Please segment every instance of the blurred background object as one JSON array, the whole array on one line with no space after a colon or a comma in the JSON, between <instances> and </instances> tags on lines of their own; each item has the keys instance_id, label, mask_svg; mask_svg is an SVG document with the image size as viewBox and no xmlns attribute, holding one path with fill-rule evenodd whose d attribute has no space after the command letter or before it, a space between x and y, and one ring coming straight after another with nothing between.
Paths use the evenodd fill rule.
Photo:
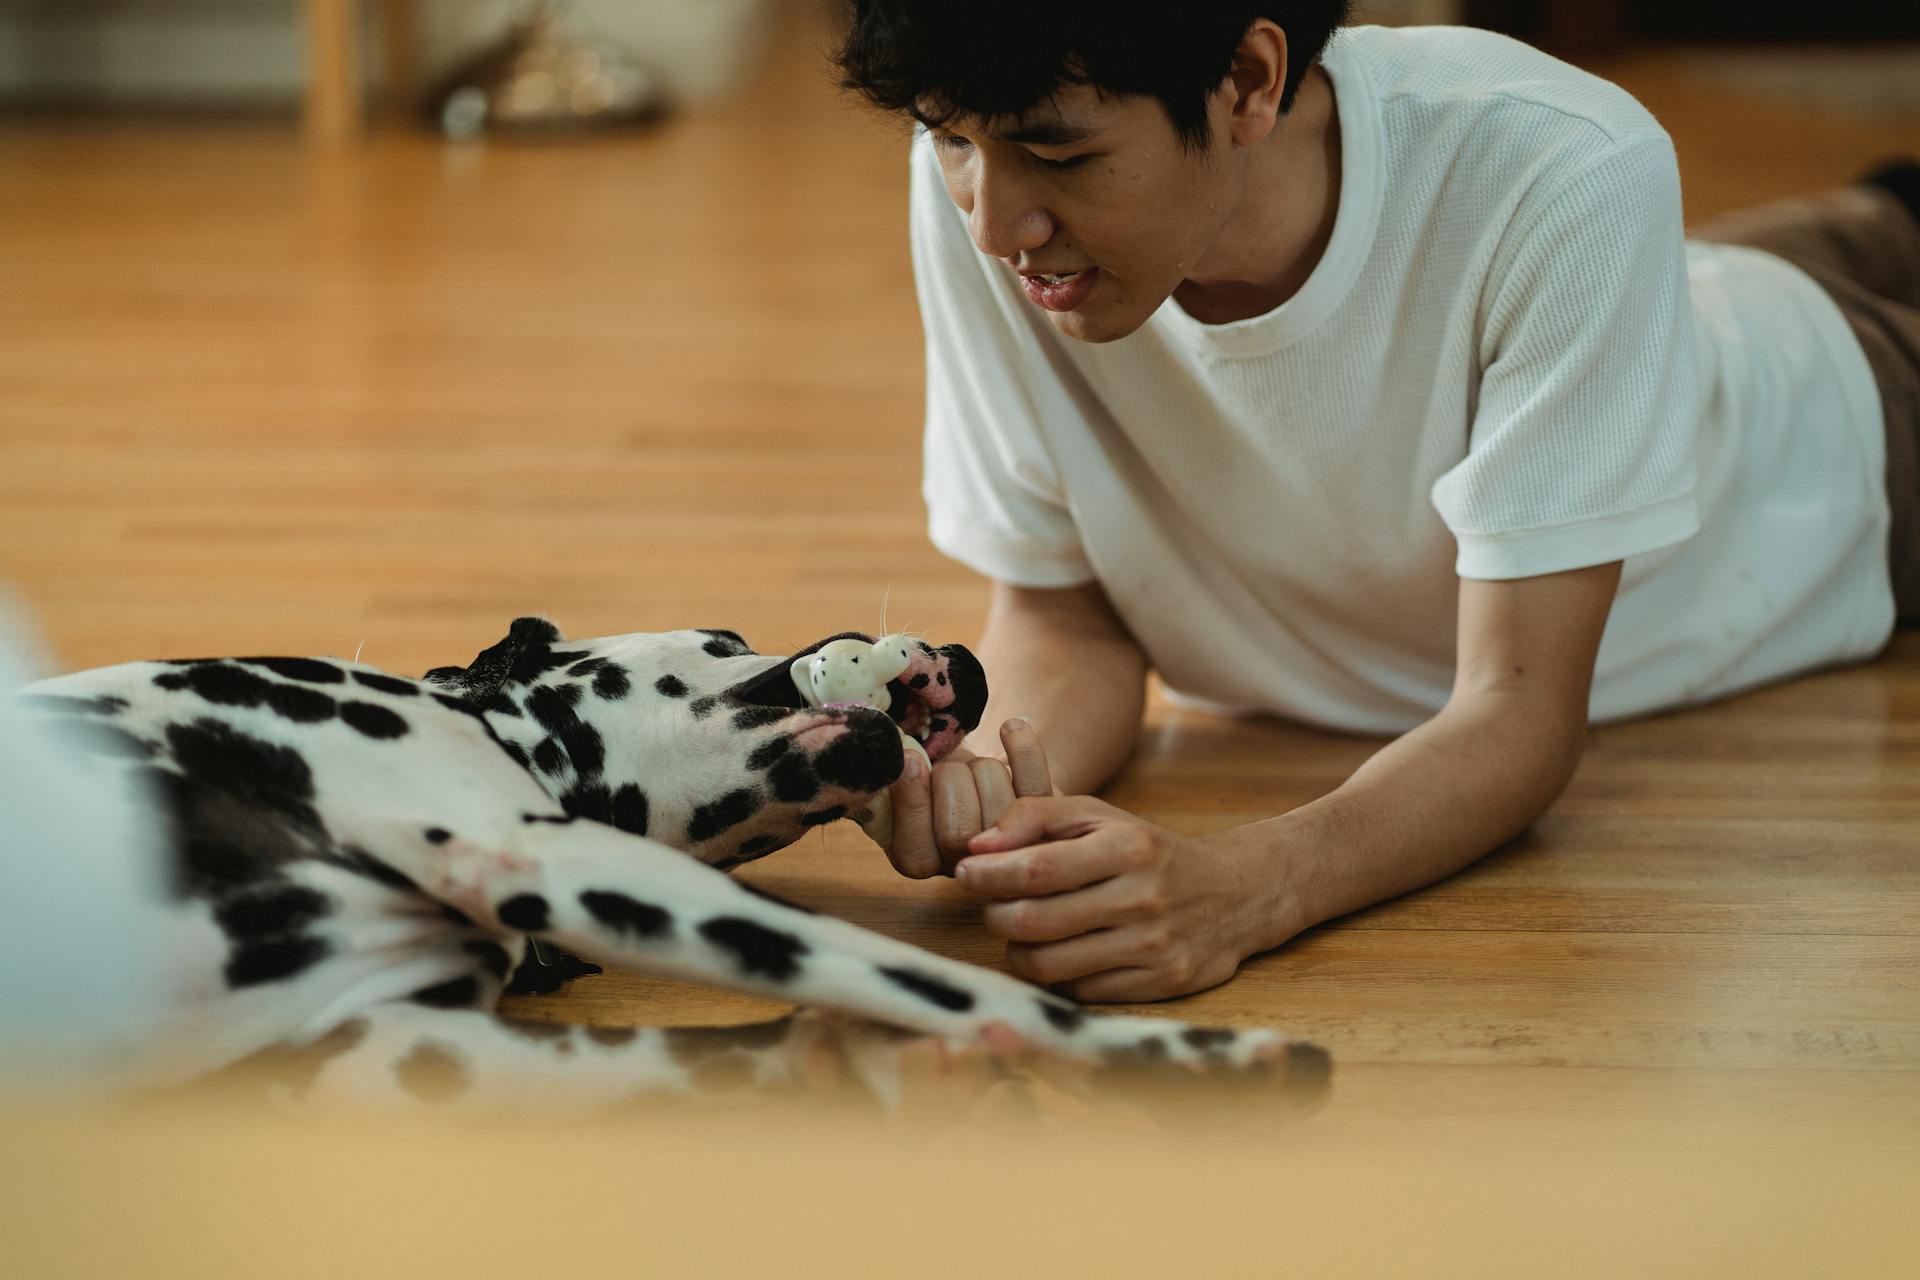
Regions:
<instances>
[{"instance_id":1,"label":"blurred background object","mask_svg":"<svg viewBox=\"0 0 1920 1280\"><path fill-rule=\"evenodd\" d=\"M668 96L659 71L642 65L604 39L598 39L557 4L544 1L532 5L496 44L456 68L427 98L428 115L451 140L469 139L489 131L547 133L652 120L667 110Z\"/></svg>"},{"instance_id":2,"label":"blurred background object","mask_svg":"<svg viewBox=\"0 0 1920 1280\"><path fill-rule=\"evenodd\" d=\"M441 79L494 43L532 10L527 0L0 0L0 105L47 110L155 108L235 113L282 111L303 104L309 130L317 137L339 138L358 131L370 101L384 101L404 114L418 106L418 87ZM769 46L768 25L781 0L568 0L563 9L602 47L645 60L676 99L705 102L740 84Z\"/></svg>"}]
</instances>

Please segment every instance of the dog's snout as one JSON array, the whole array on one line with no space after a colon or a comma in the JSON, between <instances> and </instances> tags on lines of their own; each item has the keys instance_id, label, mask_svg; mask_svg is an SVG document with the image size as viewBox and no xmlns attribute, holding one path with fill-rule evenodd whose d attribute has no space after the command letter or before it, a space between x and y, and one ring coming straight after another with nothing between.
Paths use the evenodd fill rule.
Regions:
<instances>
[{"instance_id":1,"label":"dog's snout","mask_svg":"<svg viewBox=\"0 0 1920 1280\"><path fill-rule=\"evenodd\" d=\"M853 709L848 714L847 731L817 756L813 764L817 776L826 783L855 791L874 792L891 785L900 776L904 763L904 750L897 728L883 712L865 709Z\"/></svg>"}]
</instances>

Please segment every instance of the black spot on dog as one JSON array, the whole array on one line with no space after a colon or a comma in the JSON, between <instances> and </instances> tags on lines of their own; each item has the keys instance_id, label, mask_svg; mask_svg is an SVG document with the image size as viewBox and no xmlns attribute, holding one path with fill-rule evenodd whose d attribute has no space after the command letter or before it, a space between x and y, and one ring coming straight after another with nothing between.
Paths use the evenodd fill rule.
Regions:
<instances>
[{"instance_id":1,"label":"black spot on dog","mask_svg":"<svg viewBox=\"0 0 1920 1280\"><path fill-rule=\"evenodd\" d=\"M234 706L251 709L262 705L273 688L272 682L240 667L224 664L209 663L189 667L183 671L164 673L154 679L155 685L170 690L189 690L206 701L223 706Z\"/></svg>"},{"instance_id":2,"label":"black spot on dog","mask_svg":"<svg viewBox=\"0 0 1920 1280\"><path fill-rule=\"evenodd\" d=\"M583 783L577 783L561 797L560 803L569 816L607 823L611 815L611 794L604 782L595 781Z\"/></svg>"},{"instance_id":3,"label":"black spot on dog","mask_svg":"<svg viewBox=\"0 0 1920 1280\"><path fill-rule=\"evenodd\" d=\"M1058 1031L1064 1034L1071 1034L1078 1030L1088 1016L1085 1011L1075 1006L1044 1000L1035 1001L1047 1021Z\"/></svg>"},{"instance_id":4,"label":"black spot on dog","mask_svg":"<svg viewBox=\"0 0 1920 1280\"><path fill-rule=\"evenodd\" d=\"M530 948L505 989L505 995L542 995L552 993L578 977L597 975L604 971L601 967L554 948Z\"/></svg>"},{"instance_id":5,"label":"black spot on dog","mask_svg":"<svg viewBox=\"0 0 1920 1280\"><path fill-rule=\"evenodd\" d=\"M777 836L766 834L753 837L742 844L736 852L741 859L750 859L760 857L780 847L781 841Z\"/></svg>"},{"instance_id":6,"label":"black spot on dog","mask_svg":"<svg viewBox=\"0 0 1920 1280\"><path fill-rule=\"evenodd\" d=\"M317 723L331 719L336 714L337 704L329 694L301 686L270 684L265 697L268 707L277 714L291 721L304 724Z\"/></svg>"},{"instance_id":7,"label":"black spot on dog","mask_svg":"<svg viewBox=\"0 0 1920 1280\"><path fill-rule=\"evenodd\" d=\"M1103 1050L1102 1057L1108 1064L1122 1066L1150 1066L1166 1062L1170 1054L1166 1045L1158 1036L1150 1036L1132 1045L1121 1045L1109 1046Z\"/></svg>"},{"instance_id":8,"label":"black spot on dog","mask_svg":"<svg viewBox=\"0 0 1920 1280\"><path fill-rule=\"evenodd\" d=\"M637 900L625 894L609 891L588 890L580 894L580 902L595 918L615 932L623 935L630 934L644 938L658 938L669 934L672 927L672 914L662 907Z\"/></svg>"},{"instance_id":9,"label":"black spot on dog","mask_svg":"<svg viewBox=\"0 0 1920 1280\"><path fill-rule=\"evenodd\" d=\"M655 690L665 696L677 698L685 696L688 692L688 686L674 675L662 675L654 684Z\"/></svg>"},{"instance_id":10,"label":"black spot on dog","mask_svg":"<svg viewBox=\"0 0 1920 1280\"><path fill-rule=\"evenodd\" d=\"M18 697L18 704L30 710L60 714L112 716L124 710L129 704L125 699L115 696L77 697L53 694L23 694Z\"/></svg>"},{"instance_id":11,"label":"black spot on dog","mask_svg":"<svg viewBox=\"0 0 1920 1280\"><path fill-rule=\"evenodd\" d=\"M235 948L225 965L224 974L228 986L235 989L289 979L305 971L330 953L331 947L325 939L303 935L244 942Z\"/></svg>"},{"instance_id":12,"label":"black spot on dog","mask_svg":"<svg viewBox=\"0 0 1920 1280\"><path fill-rule=\"evenodd\" d=\"M527 697L526 708L549 732L555 733L578 722L574 710L582 696L582 686L573 684L538 687Z\"/></svg>"},{"instance_id":13,"label":"black spot on dog","mask_svg":"<svg viewBox=\"0 0 1920 1280\"><path fill-rule=\"evenodd\" d=\"M637 785L629 783L621 786L613 793L609 816L611 824L621 830L640 836L646 836L650 819L650 809L648 797Z\"/></svg>"},{"instance_id":14,"label":"black spot on dog","mask_svg":"<svg viewBox=\"0 0 1920 1280\"><path fill-rule=\"evenodd\" d=\"M374 690L396 696L409 697L418 696L420 691L418 685L413 681L384 674L360 671L355 670L352 674L353 680L363 686Z\"/></svg>"},{"instance_id":15,"label":"black spot on dog","mask_svg":"<svg viewBox=\"0 0 1920 1280\"><path fill-rule=\"evenodd\" d=\"M511 965L511 958L505 947L490 939L468 939L462 943L462 949L480 961L490 975L497 980L504 980Z\"/></svg>"},{"instance_id":16,"label":"black spot on dog","mask_svg":"<svg viewBox=\"0 0 1920 1280\"><path fill-rule=\"evenodd\" d=\"M423 1041L395 1065L395 1074L402 1088L415 1097L428 1103L444 1103L454 1100L467 1091L470 1085L467 1069L457 1054L448 1047L432 1041Z\"/></svg>"},{"instance_id":17,"label":"black spot on dog","mask_svg":"<svg viewBox=\"0 0 1920 1280\"><path fill-rule=\"evenodd\" d=\"M629 1027L589 1026L584 1027L587 1037L594 1043L605 1047L616 1048L630 1044L637 1036L636 1028Z\"/></svg>"},{"instance_id":18,"label":"black spot on dog","mask_svg":"<svg viewBox=\"0 0 1920 1280\"><path fill-rule=\"evenodd\" d=\"M948 726L949 722L943 717L937 716L932 716L929 722L929 735L937 734L945 730Z\"/></svg>"},{"instance_id":19,"label":"black spot on dog","mask_svg":"<svg viewBox=\"0 0 1920 1280\"><path fill-rule=\"evenodd\" d=\"M812 763L816 775L826 783L854 791L871 793L891 785L899 775L904 761L903 748L898 730L890 720L878 715L864 715L849 719L847 731L815 756Z\"/></svg>"},{"instance_id":20,"label":"black spot on dog","mask_svg":"<svg viewBox=\"0 0 1920 1280\"><path fill-rule=\"evenodd\" d=\"M707 695L691 701L689 708L695 719L705 719L720 704L721 698L717 695Z\"/></svg>"},{"instance_id":21,"label":"black spot on dog","mask_svg":"<svg viewBox=\"0 0 1920 1280\"><path fill-rule=\"evenodd\" d=\"M744 975L763 974L774 981L787 981L799 971L798 957L809 953L809 947L797 936L738 917L718 917L700 925L699 933L716 946L732 954L738 960Z\"/></svg>"},{"instance_id":22,"label":"black spot on dog","mask_svg":"<svg viewBox=\"0 0 1920 1280\"><path fill-rule=\"evenodd\" d=\"M789 752L792 746L791 739L781 736L772 739L758 747L747 759L747 768L757 771L764 770Z\"/></svg>"},{"instance_id":23,"label":"black spot on dog","mask_svg":"<svg viewBox=\"0 0 1920 1280\"><path fill-rule=\"evenodd\" d=\"M452 837L452 833L444 828L432 827L426 829L423 833L424 838L429 844L439 845L448 842Z\"/></svg>"},{"instance_id":24,"label":"black spot on dog","mask_svg":"<svg viewBox=\"0 0 1920 1280\"><path fill-rule=\"evenodd\" d=\"M516 719L523 718L524 713L520 705L514 701L511 695L503 689L494 692L483 700L479 705L479 710L485 713Z\"/></svg>"},{"instance_id":25,"label":"black spot on dog","mask_svg":"<svg viewBox=\"0 0 1920 1280\"><path fill-rule=\"evenodd\" d=\"M295 932L328 914L331 902L325 895L307 886L290 885L230 898L222 902L215 911L215 920L228 936L235 939L254 939Z\"/></svg>"},{"instance_id":26,"label":"black spot on dog","mask_svg":"<svg viewBox=\"0 0 1920 1280\"><path fill-rule=\"evenodd\" d=\"M565 825L575 820L572 815L550 815L526 813L521 815L523 823L529 824L540 823L559 825Z\"/></svg>"},{"instance_id":27,"label":"black spot on dog","mask_svg":"<svg viewBox=\"0 0 1920 1280\"><path fill-rule=\"evenodd\" d=\"M734 729L744 731L763 727L777 723L791 716L793 712L786 708L774 706L751 706L736 711L731 719Z\"/></svg>"},{"instance_id":28,"label":"black spot on dog","mask_svg":"<svg viewBox=\"0 0 1920 1280\"><path fill-rule=\"evenodd\" d=\"M946 687L948 684L948 678L945 672L937 672L935 677L939 687Z\"/></svg>"},{"instance_id":29,"label":"black spot on dog","mask_svg":"<svg viewBox=\"0 0 1920 1280\"><path fill-rule=\"evenodd\" d=\"M575 664L567 670L567 675L572 678L585 678L606 665L607 659L600 657L593 657Z\"/></svg>"},{"instance_id":30,"label":"black spot on dog","mask_svg":"<svg viewBox=\"0 0 1920 1280\"><path fill-rule=\"evenodd\" d=\"M764 804L763 798L756 789L736 789L715 801L696 808L689 822L688 839L696 843L703 842L716 836L753 816Z\"/></svg>"},{"instance_id":31,"label":"black spot on dog","mask_svg":"<svg viewBox=\"0 0 1920 1280\"><path fill-rule=\"evenodd\" d=\"M681 1066L691 1065L716 1054L737 1050L749 1051L774 1047L783 1042L791 1031L792 1017L784 1017L769 1022L719 1027L675 1027L666 1029L665 1038L670 1054Z\"/></svg>"},{"instance_id":32,"label":"black spot on dog","mask_svg":"<svg viewBox=\"0 0 1920 1280\"><path fill-rule=\"evenodd\" d=\"M1223 1028L1201 1028L1197 1027L1188 1029L1181 1034L1181 1039L1190 1046L1203 1051L1217 1049L1230 1043L1238 1036L1234 1030Z\"/></svg>"},{"instance_id":33,"label":"black spot on dog","mask_svg":"<svg viewBox=\"0 0 1920 1280\"><path fill-rule=\"evenodd\" d=\"M702 646L703 652L715 658L724 658L750 655L754 652L742 637L736 632L720 629L699 629L700 633L710 637Z\"/></svg>"},{"instance_id":34,"label":"black spot on dog","mask_svg":"<svg viewBox=\"0 0 1920 1280\"><path fill-rule=\"evenodd\" d=\"M975 996L939 978L910 969L882 966L878 972L896 985L938 1007L955 1012L966 1012L975 1006Z\"/></svg>"},{"instance_id":35,"label":"black spot on dog","mask_svg":"<svg viewBox=\"0 0 1920 1280\"><path fill-rule=\"evenodd\" d=\"M603 768L605 761L604 739L592 725L576 721L559 732L560 741L567 752L576 771L583 776L598 774Z\"/></svg>"},{"instance_id":36,"label":"black spot on dog","mask_svg":"<svg viewBox=\"0 0 1920 1280\"><path fill-rule=\"evenodd\" d=\"M236 660L247 665L262 667L284 678L314 684L342 684L346 677L342 669L329 663L311 658L250 657Z\"/></svg>"},{"instance_id":37,"label":"black spot on dog","mask_svg":"<svg viewBox=\"0 0 1920 1280\"><path fill-rule=\"evenodd\" d=\"M418 990L410 998L413 1003L429 1007L449 1009L474 1007L480 997L480 986L474 975L468 974Z\"/></svg>"},{"instance_id":38,"label":"black spot on dog","mask_svg":"<svg viewBox=\"0 0 1920 1280\"><path fill-rule=\"evenodd\" d=\"M477 709L467 700L457 696L440 693L435 693L431 695L434 701L449 710L468 715L474 715Z\"/></svg>"},{"instance_id":39,"label":"black spot on dog","mask_svg":"<svg viewBox=\"0 0 1920 1280\"><path fill-rule=\"evenodd\" d=\"M822 826L845 817L847 812L846 806L841 805L801 814L799 824L804 827Z\"/></svg>"},{"instance_id":40,"label":"black spot on dog","mask_svg":"<svg viewBox=\"0 0 1920 1280\"><path fill-rule=\"evenodd\" d=\"M310 803L315 795L310 767L298 751L254 738L216 720L201 718L187 724L168 725L167 738L176 764L194 781L219 789L239 799L261 805L301 821L315 830L322 829L320 819Z\"/></svg>"},{"instance_id":41,"label":"black spot on dog","mask_svg":"<svg viewBox=\"0 0 1920 1280\"><path fill-rule=\"evenodd\" d=\"M559 744L554 738L549 737L541 740L534 748L532 754L532 763L541 771L550 775L558 775L567 769L567 759Z\"/></svg>"},{"instance_id":42,"label":"black spot on dog","mask_svg":"<svg viewBox=\"0 0 1920 1280\"><path fill-rule=\"evenodd\" d=\"M366 1018L354 1018L335 1027L313 1041L293 1048L269 1050L258 1059L268 1064L276 1080L297 1094L306 1092L328 1063L352 1050L365 1038L368 1027Z\"/></svg>"},{"instance_id":43,"label":"black spot on dog","mask_svg":"<svg viewBox=\"0 0 1920 1280\"><path fill-rule=\"evenodd\" d=\"M531 763L525 750L517 743L501 738L498 742L507 755L523 768L529 768Z\"/></svg>"},{"instance_id":44,"label":"black spot on dog","mask_svg":"<svg viewBox=\"0 0 1920 1280\"><path fill-rule=\"evenodd\" d=\"M530 684L556 669L571 665L590 656L586 650L568 651L553 650L543 645L526 648L516 656L509 671L506 684Z\"/></svg>"},{"instance_id":45,"label":"black spot on dog","mask_svg":"<svg viewBox=\"0 0 1920 1280\"><path fill-rule=\"evenodd\" d=\"M595 673L592 684L595 695L604 700L617 701L625 698L631 690L631 681L627 669L609 661Z\"/></svg>"},{"instance_id":46,"label":"black spot on dog","mask_svg":"<svg viewBox=\"0 0 1920 1280\"><path fill-rule=\"evenodd\" d=\"M406 720L390 709L378 705L355 701L343 704L338 710L342 721L366 737L378 740L398 739L409 732Z\"/></svg>"},{"instance_id":47,"label":"black spot on dog","mask_svg":"<svg viewBox=\"0 0 1920 1280\"><path fill-rule=\"evenodd\" d=\"M814 798L819 792L820 784L811 764L802 753L792 753L777 761L768 775L775 797L783 803L802 803Z\"/></svg>"},{"instance_id":48,"label":"black spot on dog","mask_svg":"<svg viewBox=\"0 0 1920 1280\"><path fill-rule=\"evenodd\" d=\"M907 682L912 689L919 690L925 689L929 682L929 674L922 672L915 675L911 680Z\"/></svg>"},{"instance_id":49,"label":"black spot on dog","mask_svg":"<svg viewBox=\"0 0 1920 1280\"><path fill-rule=\"evenodd\" d=\"M550 908L545 898L537 894L527 893L512 897L499 904L496 913L501 922L510 928L523 932L534 932L546 930L549 926Z\"/></svg>"}]
</instances>

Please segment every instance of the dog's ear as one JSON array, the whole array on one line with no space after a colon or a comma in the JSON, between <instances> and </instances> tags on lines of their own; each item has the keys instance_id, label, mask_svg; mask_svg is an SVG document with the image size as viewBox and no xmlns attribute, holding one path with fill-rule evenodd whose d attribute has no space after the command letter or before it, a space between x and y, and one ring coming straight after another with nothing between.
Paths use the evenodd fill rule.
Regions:
<instances>
[{"instance_id":1,"label":"dog's ear","mask_svg":"<svg viewBox=\"0 0 1920 1280\"><path fill-rule=\"evenodd\" d=\"M529 616L515 619L503 639L484 650L467 667L445 666L429 670L423 678L474 701L483 702L495 695L530 651L545 651L563 639L555 624L543 618Z\"/></svg>"}]
</instances>

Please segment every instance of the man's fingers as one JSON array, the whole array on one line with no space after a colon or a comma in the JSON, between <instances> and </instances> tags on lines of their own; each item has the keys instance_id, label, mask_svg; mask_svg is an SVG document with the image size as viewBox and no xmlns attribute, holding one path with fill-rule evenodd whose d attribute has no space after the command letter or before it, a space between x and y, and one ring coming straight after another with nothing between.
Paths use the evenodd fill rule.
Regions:
<instances>
[{"instance_id":1,"label":"man's fingers","mask_svg":"<svg viewBox=\"0 0 1920 1280\"><path fill-rule=\"evenodd\" d=\"M918 757L909 753L905 771L890 790L893 813L893 836L887 855L894 868L905 877L918 879L931 877L941 872L942 866L933 831L929 778Z\"/></svg>"},{"instance_id":2,"label":"man's fingers","mask_svg":"<svg viewBox=\"0 0 1920 1280\"><path fill-rule=\"evenodd\" d=\"M1035 943L1057 941L1121 923L1138 912L1138 891L1122 877L1114 877L1074 891L990 902L984 910L984 920L989 930L1010 942Z\"/></svg>"},{"instance_id":3,"label":"man's fingers","mask_svg":"<svg viewBox=\"0 0 1920 1280\"><path fill-rule=\"evenodd\" d=\"M968 852L968 841L982 830L981 807L971 764L944 762L934 767L932 778L932 822L934 841L941 869L949 870Z\"/></svg>"},{"instance_id":4,"label":"man's fingers","mask_svg":"<svg viewBox=\"0 0 1920 1280\"><path fill-rule=\"evenodd\" d=\"M1044 747L1037 732L1025 718L1015 718L1002 723L1000 737L1011 773L1014 793L1018 796L1049 796L1053 794L1053 786Z\"/></svg>"},{"instance_id":5,"label":"man's fingers","mask_svg":"<svg viewBox=\"0 0 1920 1280\"><path fill-rule=\"evenodd\" d=\"M1142 951L1137 925L1084 934L1062 941L1034 944L1009 942L1006 953L1009 967L1018 975L1039 985L1052 986L1109 970L1137 966Z\"/></svg>"},{"instance_id":6,"label":"man's fingers","mask_svg":"<svg viewBox=\"0 0 1920 1280\"><path fill-rule=\"evenodd\" d=\"M969 763L979 800L980 820L983 827L995 824L1012 804L1016 796L1009 770L1001 761L989 758L976 758Z\"/></svg>"},{"instance_id":7,"label":"man's fingers","mask_svg":"<svg viewBox=\"0 0 1920 1280\"><path fill-rule=\"evenodd\" d=\"M969 855L954 871L962 887L979 896L998 899L1027 898L1067 892L1110 878L1128 869L1125 855L1097 833L1086 837L1053 842L1000 853Z\"/></svg>"},{"instance_id":8,"label":"man's fingers","mask_svg":"<svg viewBox=\"0 0 1920 1280\"><path fill-rule=\"evenodd\" d=\"M1091 797L1022 797L1017 798L1000 816L991 827L969 842L967 852L974 855L1017 848L1047 839L1057 840L1070 839L1086 833L1120 812L1104 802Z\"/></svg>"}]
</instances>

